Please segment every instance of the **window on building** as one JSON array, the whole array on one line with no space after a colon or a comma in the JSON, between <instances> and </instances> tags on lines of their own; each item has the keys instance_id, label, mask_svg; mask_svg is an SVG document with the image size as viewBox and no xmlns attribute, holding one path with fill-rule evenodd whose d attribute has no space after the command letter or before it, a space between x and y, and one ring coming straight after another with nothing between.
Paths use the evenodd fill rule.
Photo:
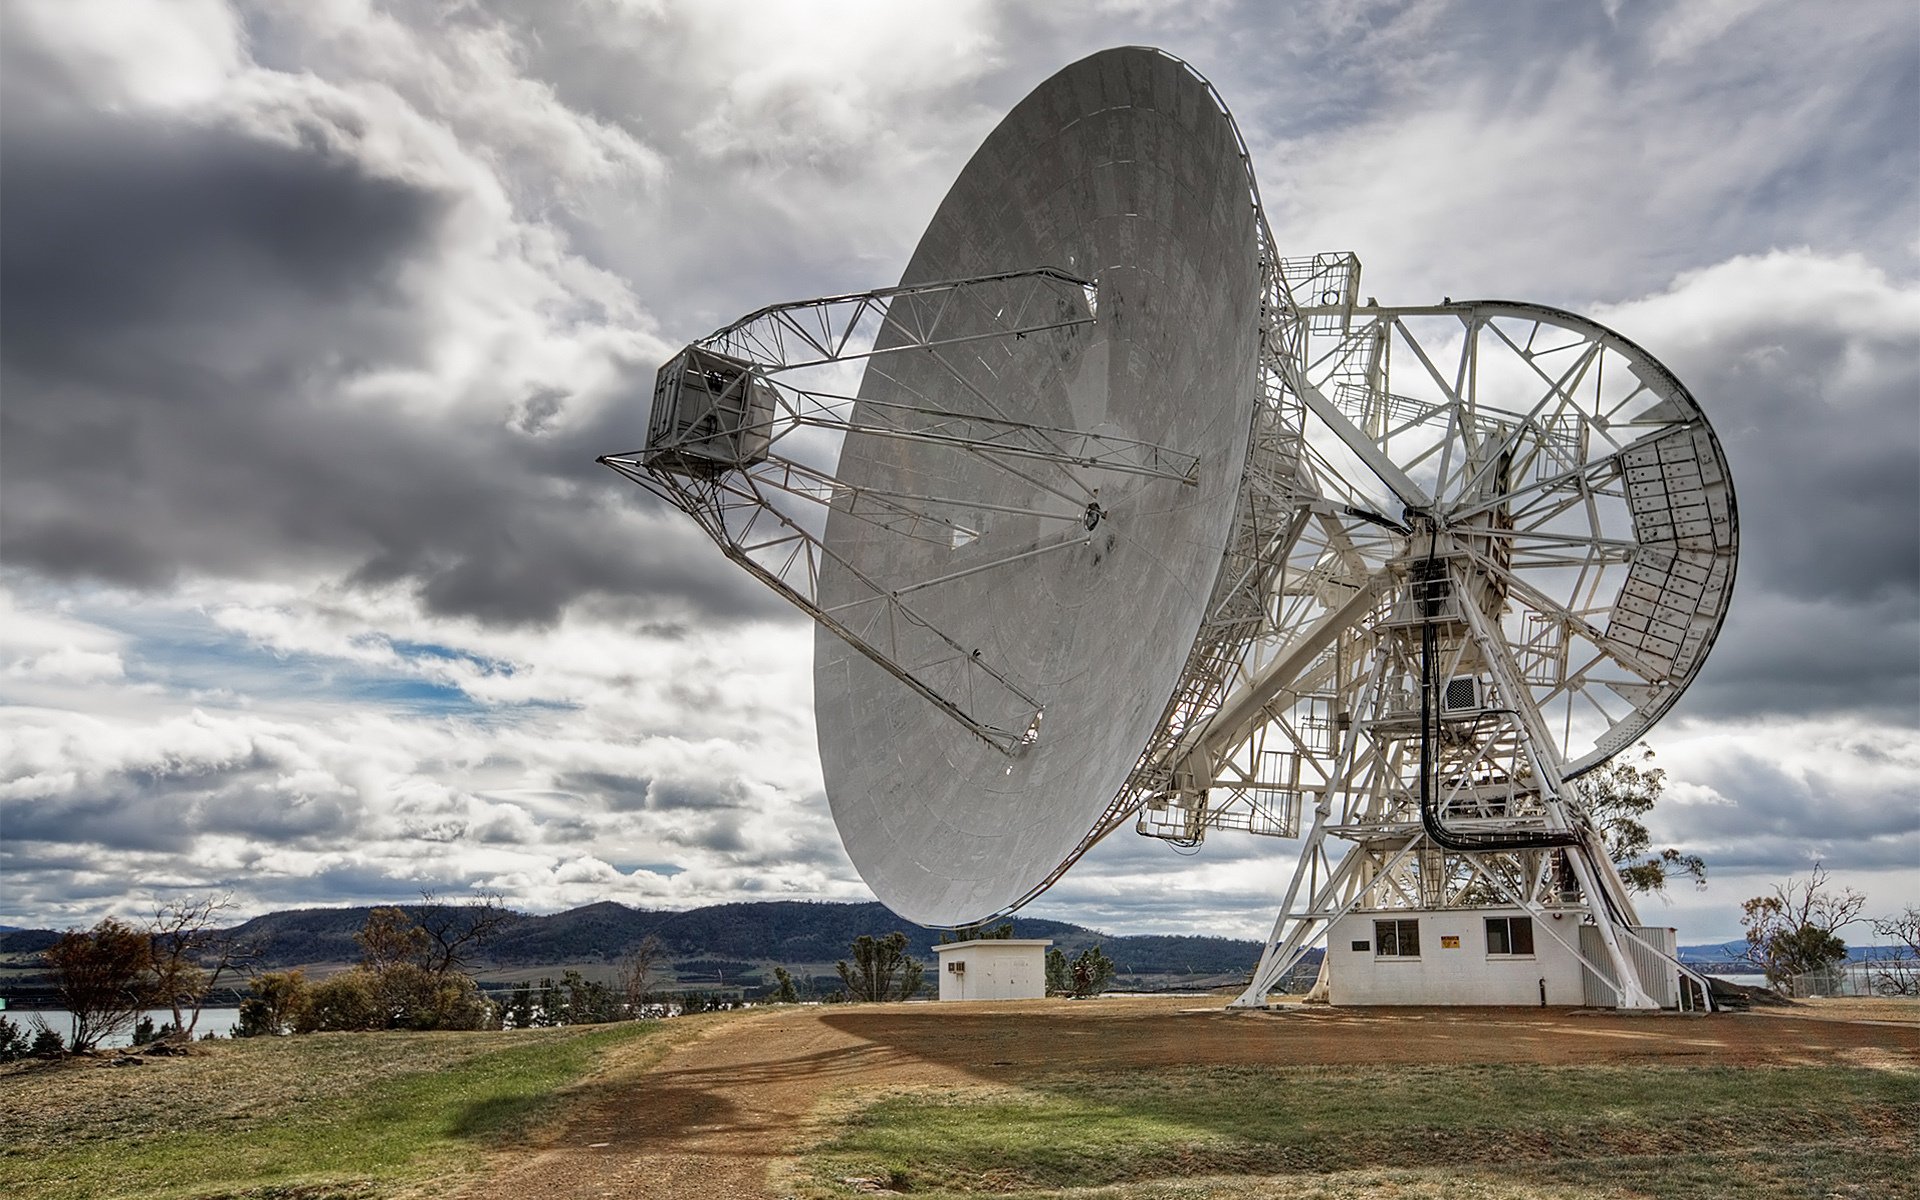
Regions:
<instances>
[{"instance_id":1,"label":"window on building","mask_svg":"<svg viewBox=\"0 0 1920 1200\"><path fill-rule=\"evenodd\" d=\"M1526 956L1534 954L1533 929L1531 917L1498 917L1485 919L1488 955L1505 955Z\"/></svg>"},{"instance_id":2,"label":"window on building","mask_svg":"<svg viewBox=\"0 0 1920 1200\"><path fill-rule=\"evenodd\" d=\"M1378 920L1374 922L1376 952L1378 957L1420 957L1419 922L1413 919L1395 920Z\"/></svg>"}]
</instances>

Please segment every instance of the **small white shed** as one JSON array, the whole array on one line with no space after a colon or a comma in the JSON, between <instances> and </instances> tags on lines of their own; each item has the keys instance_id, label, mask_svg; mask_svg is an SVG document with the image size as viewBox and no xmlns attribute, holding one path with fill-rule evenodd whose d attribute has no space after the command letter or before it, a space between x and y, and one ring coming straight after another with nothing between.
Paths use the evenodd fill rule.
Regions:
<instances>
[{"instance_id":1,"label":"small white shed","mask_svg":"<svg viewBox=\"0 0 1920 1200\"><path fill-rule=\"evenodd\" d=\"M1045 998L1045 951L1053 943L1048 939L979 939L935 946L939 962L939 1000L991 1000L1036 999Z\"/></svg>"}]
</instances>

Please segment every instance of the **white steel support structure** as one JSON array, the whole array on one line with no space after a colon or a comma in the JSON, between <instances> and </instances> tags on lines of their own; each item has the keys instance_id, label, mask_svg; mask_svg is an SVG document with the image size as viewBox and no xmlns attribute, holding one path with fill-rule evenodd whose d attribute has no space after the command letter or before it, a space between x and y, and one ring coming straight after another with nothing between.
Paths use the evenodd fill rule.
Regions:
<instances>
[{"instance_id":1,"label":"white steel support structure","mask_svg":"<svg viewBox=\"0 0 1920 1200\"><path fill-rule=\"evenodd\" d=\"M1226 648L1211 696L1150 747L1121 802L1136 814L1138 832L1191 845L1218 827L1295 838L1310 806L1300 857L1260 964L1237 1006L1257 1005L1346 912L1514 906L1546 918L1545 931L1595 925L1602 955L1580 957L1627 1009L1655 1006L1632 962L1638 915L1571 781L1635 741L1672 703L1698 666L1725 614L1738 538L1733 495L1718 444L1686 389L1640 348L1580 316L1531 304L1479 302L1392 309L1357 303L1358 261L1348 254L1281 263L1265 370L1297 435L1284 454L1291 506L1276 503L1264 554L1239 575L1241 598L1258 598L1259 628Z\"/></svg>"}]
</instances>

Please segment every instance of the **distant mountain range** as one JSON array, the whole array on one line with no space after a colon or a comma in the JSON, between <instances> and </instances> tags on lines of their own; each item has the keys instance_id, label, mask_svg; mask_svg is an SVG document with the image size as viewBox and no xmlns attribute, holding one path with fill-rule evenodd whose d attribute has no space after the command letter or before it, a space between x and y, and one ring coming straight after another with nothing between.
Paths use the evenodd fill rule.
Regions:
<instances>
[{"instance_id":1,"label":"distant mountain range","mask_svg":"<svg viewBox=\"0 0 1920 1200\"><path fill-rule=\"evenodd\" d=\"M635 909L609 900L550 915L518 915L474 954L471 966L483 979L575 967L592 976L596 965L612 966L651 936L657 938L677 978L682 982L745 981L750 977L771 979L771 967L785 965L797 975L831 973L834 961L848 957L855 937L904 932L913 955L930 964L940 933L902 920L881 904L780 901L715 905L686 911ZM1123 976L1189 977L1197 982L1219 976L1243 977L1256 963L1263 945L1252 940L1172 935L1112 936L1074 924L1038 918L1013 917L1015 938L1048 938L1071 956L1098 942ZM234 927L235 936L259 949L258 968L319 967L355 962L361 954L353 935L365 925L371 907L288 910L266 914ZM0 954L17 968L58 936L47 930L0 931Z\"/></svg>"},{"instance_id":2,"label":"distant mountain range","mask_svg":"<svg viewBox=\"0 0 1920 1200\"><path fill-rule=\"evenodd\" d=\"M1682 945L1678 948L1681 961L1691 964L1740 964L1745 967L1745 955L1748 947L1744 939L1715 944ZM1875 961L1902 957L1907 953L1903 947L1887 945L1848 946L1848 961Z\"/></svg>"},{"instance_id":3,"label":"distant mountain range","mask_svg":"<svg viewBox=\"0 0 1920 1200\"><path fill-rule=\"evenodd\" d=\"M1748 947L1744 940L1712 944L1682 945L1678 947L1680 960L1687 963L1722 963L1742 960Z\"/></svg>"}]
</instances>

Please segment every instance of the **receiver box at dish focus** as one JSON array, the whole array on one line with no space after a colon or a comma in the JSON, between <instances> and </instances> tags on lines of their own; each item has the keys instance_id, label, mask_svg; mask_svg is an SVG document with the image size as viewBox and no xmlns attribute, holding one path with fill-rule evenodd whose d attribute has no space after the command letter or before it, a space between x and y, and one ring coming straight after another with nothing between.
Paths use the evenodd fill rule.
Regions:
<instances>
[{"instance_id":1,"label":"receiver box at dish focus","mask_svg":"<svg viewBox=\"0 0 1920 1200\"><path fill-rule=\"evenodd\" d=\"M758 374L751 362L691 346L658 370L644 462L648 468L707 478L767 461L775 403L774 387Z\"/></svg>"}]
</instances>

